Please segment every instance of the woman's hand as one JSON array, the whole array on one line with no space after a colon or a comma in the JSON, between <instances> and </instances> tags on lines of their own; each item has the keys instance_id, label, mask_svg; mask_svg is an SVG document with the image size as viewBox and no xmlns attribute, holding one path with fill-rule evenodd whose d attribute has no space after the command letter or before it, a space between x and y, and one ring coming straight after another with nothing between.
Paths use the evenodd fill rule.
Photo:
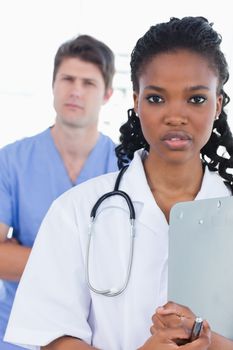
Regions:
<instances>
[{"instance_id":1,"label":"woman's hand","mask_svg":"<svg viewBox=\"0 0 233 350\"><path fill-rule=\"evenodd\" d=\"M192 328L193 322L195 321L196 315L187 307L173 302L169 302L164 305L164 306L157 308L156 312L152 319L153 319L153 322L159 320L159 324L163 324L166 326L173 326L182 321L183 321Z\"/></svg>"},{"instance_id":2,"label":"woman's hand","mask_svg":"<svg viewBox=\"0 0 233 350\"><path fill-rule=\"evenodd\" d=\"M233 350L233 341L225 338L222 336L212 332L211 333L208 325L206 321L203 324L204 326L199 338L191 343L187 343L187 339L189 339L191 334L191 330L193 326L196 316L189 308L172 302L169 302L163 306L158 308L152 318L153 324L151 328L152 337L157 332L162 329L177 328L177 329L182 328L186 334L189 334L188 338L180 337L181 333L178 338L172 338L173 342L177 345L187 344L182 346L178 346L179 348L188 350L194 349L203 350L201 349L218 350L222 349L227 350ZM171 350L176 349L173 344L173 347L167 348L165 346L164 350L171 349ZM207 343L210 344L206 347L205 347Z\"/></svg>"},{"instance_id":3,"label":"woman's hand","mask_svg":"<svg viewBox=\"0 0 233 350\"><path fill-rule=\"evenodd\" d=\"M153 326L151 327L152 335L147 341L139 350L153 350L157 349L162 350L208 350L210 343L210 338L211 334L209 326L206 321L204 321L202 330L200 335L198 339L192 342L181 346L177 345L176 340L179 339L184 339L188 340L190 336L190 332L186 330L183 326L168 327L164 326L160 328L157 328Z\"/></svg>"},{"instance_id":4,"label":"woman's hand","mask_svg":"<svg viewBox=\"0 0 233 350\"><path fill-rule=\"evenodd\" d=\"M163 306L158 308L152 318L153 324L152 328L159 329L165 327L172 327L170 328L178 327L182 327L188 333L190 338L192 328L196 317L195 315L189 308L182 305L171 302L169 302ZM187 343L188 339L185 340L177 339L177 345L181 345Z\"/></svg>"}]
</instances>

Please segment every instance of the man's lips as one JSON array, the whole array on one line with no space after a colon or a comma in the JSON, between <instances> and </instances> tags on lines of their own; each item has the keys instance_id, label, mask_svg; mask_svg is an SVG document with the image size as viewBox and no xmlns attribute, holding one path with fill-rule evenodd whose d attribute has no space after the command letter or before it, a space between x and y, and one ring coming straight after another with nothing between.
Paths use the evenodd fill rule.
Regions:
<instances>
[{"instance_id":1,"label":"man's lips","mask_svg":"<svg viewBox=\"0 0 233 350\"><path fill-rule=\"evenodd\" d=\"M69 108L76 109L83 109L83 107L78 104L72 103L66 103L65 106Z\"/></svg>"}]
</instances>

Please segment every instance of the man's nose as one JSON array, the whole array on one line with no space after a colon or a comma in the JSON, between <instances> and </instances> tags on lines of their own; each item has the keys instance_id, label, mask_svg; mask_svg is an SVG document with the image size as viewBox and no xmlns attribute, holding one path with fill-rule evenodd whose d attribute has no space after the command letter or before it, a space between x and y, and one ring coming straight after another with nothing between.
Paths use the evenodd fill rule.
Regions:
<instances>
[{"instance_id":1,"label":"man's nose","mask_svg":"<svg viewBox=\"0 0 233 350\"><path fill-rule=\"evenodd\" d=\"M79 97L83 95L83 88L81 82L77 81L75 81L72 86L71 89L71 95L77 97Z\"/></svg>"}]
</instances>

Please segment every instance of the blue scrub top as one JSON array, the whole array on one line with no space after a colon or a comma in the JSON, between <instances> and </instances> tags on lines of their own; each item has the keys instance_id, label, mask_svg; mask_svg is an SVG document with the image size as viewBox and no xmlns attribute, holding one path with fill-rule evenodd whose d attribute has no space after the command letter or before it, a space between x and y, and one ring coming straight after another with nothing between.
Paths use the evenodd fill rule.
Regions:
<instances>
[{"instance_id":1,"label":"blue scrub top","mask_svg":"<svg viewBox=\"0 0 233 350\"><path fill-rule=\"evenodd\" d=\"M115 154L115 145L109 137L100 133L100 135L96 145L89 155L74 185L71 181L61 157L55 145L52 137L50 127L43 132L37 135L18 141L6 146L0 150L0 222L4 223L13 228L13 235L22 245L30 247L32 246L41 223L47 211L54 199L73 186L98 175L118 170L117 161ZM21 349L7 343L1 343L5 330L11 308L18 283L7 281L3 281L0 285L0 350Z\"/></svg>"}]
</instances>

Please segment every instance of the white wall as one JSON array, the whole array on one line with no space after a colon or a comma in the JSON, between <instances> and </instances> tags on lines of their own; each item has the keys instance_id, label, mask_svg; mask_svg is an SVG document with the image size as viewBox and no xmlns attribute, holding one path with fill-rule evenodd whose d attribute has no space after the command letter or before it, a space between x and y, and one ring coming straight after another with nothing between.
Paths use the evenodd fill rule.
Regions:
<instances>
[{"instance_id":1,"label":"white wall","mask_svg":"<svg viewBox=\"0 0 233 350\"><path fill-rule=\"evenodd\" d=\"M232 18L229 8L229 2L215 4L212 0L197 0L190 2L185 0L167 1L144 0L140 2L133 0L122 1L100 0L12 0L5 1L0 0L0 41L1 47L0 70L0 146L25 136L34 134L52 124L55 116L52 104L51 82L54 56L59 45L64 41L82 33L90 34L105 42L113 49L117 56L117 69L129 70L129 64L128 57L136 41L151 25L168 19L173 16L182 17L186 15L200 15L205 16L216 25L213 27L223 35L223 48L230 66L230 73L233 69L233 33ZM126 119L126 110L132 106L131 89L129 74L121 75L117 74L114 81L116 87L125 85L128 91L125 98L117 89L110 102L103 109L99 127L103 131L107 133L117 140L119 126ZM226 88L229 95L233 97L233 73L232 78ZM228 108L230 125L233 125L233 110L231 102Z\"/></svg>"}]
</instances>

